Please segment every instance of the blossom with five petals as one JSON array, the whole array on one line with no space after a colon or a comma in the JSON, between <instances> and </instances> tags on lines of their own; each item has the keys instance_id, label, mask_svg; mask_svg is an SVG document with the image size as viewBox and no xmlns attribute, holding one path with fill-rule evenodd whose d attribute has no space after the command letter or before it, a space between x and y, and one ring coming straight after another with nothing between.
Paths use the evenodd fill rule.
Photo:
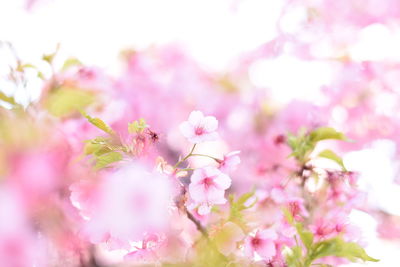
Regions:
<instances>
[{"instance_id":1,"label":"blossom with five petals","mask_svg":"<svg viewBox=\"0 0 400 267\"><path fill-rule=\"evenodd\" d=\"M218 127L218 122L215 117L211 116L204 116L201 111L192 111L189 116L188 120L180 124L180 130L183 135L191 142L196 144L201 143L207 141L213 141L218 138L218 134L216 131Z\"/></svg>"}]
</instances>

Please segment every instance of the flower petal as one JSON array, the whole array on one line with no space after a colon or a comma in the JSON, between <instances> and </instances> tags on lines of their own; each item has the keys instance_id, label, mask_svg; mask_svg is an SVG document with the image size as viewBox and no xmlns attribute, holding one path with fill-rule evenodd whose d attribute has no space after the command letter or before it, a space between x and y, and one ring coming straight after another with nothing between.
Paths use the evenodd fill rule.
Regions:
<instances>
[{"instance_id":1,"label":"flower petal","mask_svg":"<svg viewBox=\"0 0 400 267\"><path fill-rule=\"evenodd\" d=\"M207 132L213 132L217 130L218 126L218 121L215 117L211 116L206 116L204 119L204 127Z\"/></svg>"},{"instance_id":2,"label":"flower petal","mask_svg":"<svg viewBox=\"0 0 400 267\"><path fill-rule=\"evenodd\" d=\"M190 138L194 136L194 129L192 125L189 122L185 121L180 124L179 128L183 136L187 138Z\"/></svg>"},{"instance_id":3,"label":"flower petal","mask_svg":"<svg viewBox=\"0 0 400 267\"><path fill-rule=\"evenodd\" d=\"M231 178L227 175L221 172L214 180L214 182L218 187L218 188L223 190L228 189L231 185Z\"/></svg>"},{"instance_id":4,"label":"flower petal","mask_svg":"<svg viewBox=\"0 0 400 267\"><path fill-rule=\"evenodd\" d=\"M202 112L200 111L192 111L189 116L188 122L193 126L199 126L203 125L204 121L204 116Z\"/></svg>"}]
</instances>

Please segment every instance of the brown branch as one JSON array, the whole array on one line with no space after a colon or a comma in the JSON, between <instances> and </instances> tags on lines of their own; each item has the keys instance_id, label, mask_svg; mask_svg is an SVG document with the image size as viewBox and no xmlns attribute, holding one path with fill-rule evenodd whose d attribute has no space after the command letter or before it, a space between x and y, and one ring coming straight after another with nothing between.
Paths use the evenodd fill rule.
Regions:
<instances>
[{"instance_id":1,"label":"brown branch","mask_svg":"<svg viewBox=\"0 0 400 267\"><path fill-rule=\"evenodd\" d=\"M185 211L187 215L187 216L196 226L196 227L207 240L209 240L209 236L207 231L202 225L199 220L196 219L193 214L192 214L188 211L186 207L185 206Z\"/></svg>"}]
</instances>

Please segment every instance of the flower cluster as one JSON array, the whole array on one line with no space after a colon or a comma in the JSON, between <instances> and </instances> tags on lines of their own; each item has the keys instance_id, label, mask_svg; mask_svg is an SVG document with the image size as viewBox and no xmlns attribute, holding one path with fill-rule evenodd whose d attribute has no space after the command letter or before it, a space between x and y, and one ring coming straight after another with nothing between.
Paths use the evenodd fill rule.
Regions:
<instances>
[{"instance_id":1,"label":"flower cluster","mask_svg":"<svg viewBox=\"0 0 400 267\"><path fill-rule=\"evenodd\" d=\"M360 152L385 142L392 148L400 145L398 115L400 99L397 93L399 66L396 62L377 61L354 52L361 41L353 37L371 27L383 27L395 31L400 8L396 1L367 0L363 6L356 0L327 2L294 0L282 10L278 24L277 37L254 51L242 55L225 73L207 72L179 48L172 45L124 53L125 67L119 75L112 77L100 68L86 66L73 57L59 63L57 53L44 55L42 63L53 72L47 76L40 68L16 59L5 77L0 94L0 266L167 266L262 266L287 267L337 266L351 262L376 261L374 251L366 253L363 231L350 217L355 212L363 212L377 219L379 235L395 241L400 238L399 217L392 211L371 203L362 189L363 175L341 157L354 150ZM295 100L284 104L274 102L275 82L265 87L253 81L265 63L282 65L288 57L295 58L294 63L300 64L299 72L314 64L329 67L331 80L321 85L318 101ZM41 79L42 90L39 98L24 102L11 92L29 88L28 74L33 72L36 79ZM287 16L299 11L304 14L303 27L287 29ZM391 156L395 162L399 151L393 149Z\"/></svg>"}]
</instances>

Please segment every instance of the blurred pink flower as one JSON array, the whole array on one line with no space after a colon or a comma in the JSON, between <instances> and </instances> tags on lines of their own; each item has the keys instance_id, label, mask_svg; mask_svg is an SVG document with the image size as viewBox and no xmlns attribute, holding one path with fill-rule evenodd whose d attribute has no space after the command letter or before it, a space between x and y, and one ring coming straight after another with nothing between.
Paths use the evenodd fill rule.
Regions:
<instances>
[{"instance_id":1,"label":"blurred pink flower","mask_svg":"<svg viewBox=\"0 0 400 267\"><path fill-rule=\"evenodd\" d=\"M196 203L201 204L197 212L201 215L208 214L213 204L223 204L227 201L224 196L225 190L229 188L231 184L231 180L230 177L223 173L215 167L208 166L200 169L196 169L193 173L191 177L191 182L189 186L189 192L191 197Z\"/></svg>"},{"instance_id":2,"label":"blurred pink flower","mask_svg":"<svg viewBox=\"0 0 400 267\"><path fill-rule=\"evenodd\" d=\"M237 167L237 166L240 162L240 156L239 158L240 151L234 151L224 155L224 156L223 160L218 161L219 165L218 168L223 172L227 172L234 171Z\"/></svg>"},{"instance_id":3,"label":"blurred pink flower","mask_svg":"<svg viewBox=\"0 0 400 267\"><path fill-rule=\"evenodd\" d=\"M303 219L303 217L307 217L309 214L307 210L304 205L304 200L300 198L292 198L292 199L288 201L288 205L289 211L295 220L300 221L304 220Z\"/></svg>"},{"instance_id":4,"label":"blurred pink flower","mask_svg":"<svg viewBox=\"0 0 400 267\"><path fill-rule=\"evenodd\" d=\"M276 252L276 249L274 241L277 239L277 234L272 229L266 229L268 230L257 231L254 236L249 236L245 241L245 251L248 257L254 257L255 252L256 253L265 260L268 260L275 256Z\"/></svg>"},{"instance_id":5,"label":"blurred pink flower","mask_svg":"<svg viewBox=\"0 0 400 267\"><path fill-rule=\"evenodd\" d=\"M0 184L0 256L1 266L19 267L28 266L44 266L45 252L43 245L39 242L37 234L33 230L29 222L27 214L28 211L26 205L23 204L22 196L13 188Z\"/></svg>"},{"instance_id":6,"label":"blurred pink flower","mask_svg":"<svg viewBox=\"0 0 400 267\"><path fill-rule=\"evenodd\" d=\"M201 143L207 141L213 141L218 138L218 134L216 131L218 127L218 122L215 117L211 116L204 116L201 111L192 111L190 115L188 120L180 124L180 130L183 135L191 142L196 144Z\"/></svg>"},{"instance_id":7,"label":"blurred pink flower","mask_svg":"<svg viewBox=\"0 0 400 267\"><path fill-rule=\"evenodd\" d=\"M71 187L72 192L71 198L78 203L73 203L76 207L89 209L89 211L85 211L84 215L88 216L84 222L83 229L93 243L107 242L111 248L130 248L129 241L134 241L141 240L146 232L158 231L166 227L168 220L168 213L171 197L171 190L169 179L165 176L158 173L150 173L142 166L136 164L132 164L102 178L97 187L92 187L93 192L89 192L91 187L84 184ZM85 191L80 192L81 188Z\"/></svg>"},{"instance_id":8,"label":"blurred pink flower","mask_svg":"<svg viewBox=\"0 0 400 267\"><path fill-rule=\"evenodd\" d=\"M245 236L245 235L242 230L239 226L232 222L228 221L221 228L217 233L214 238L215 238L216 245L219 251L223 254L228 256L229 254L234 253L237 248L238 242L240 242Z\"/></svg>"}]
</instances>

